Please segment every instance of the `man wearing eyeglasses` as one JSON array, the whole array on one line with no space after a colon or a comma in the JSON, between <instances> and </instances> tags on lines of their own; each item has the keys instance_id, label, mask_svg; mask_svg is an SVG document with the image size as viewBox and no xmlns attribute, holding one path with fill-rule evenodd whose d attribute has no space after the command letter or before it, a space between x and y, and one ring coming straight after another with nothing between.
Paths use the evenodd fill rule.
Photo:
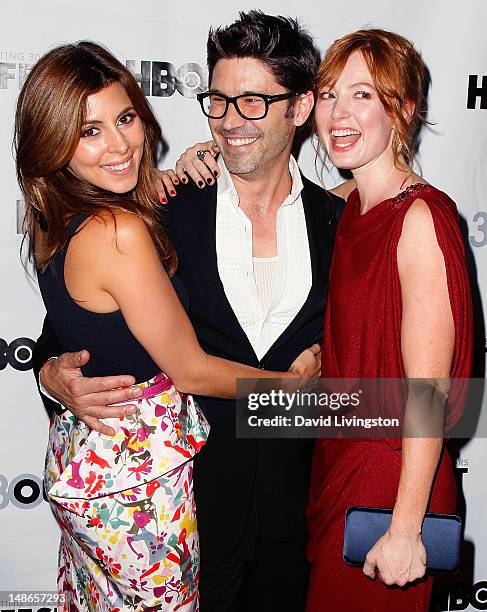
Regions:
<instances>
[{"instance_id":1,"label":"man wearing eyeglasses","mask_svg":"<svg viewBox=\"0 0 487 612\"><path fill-rule=\"evenodd\" d=\"M188 293L191 305L189 313L202 347L210 353L266 369L285 370L303 349L322 339L322 325L337 211L342 201L303 178L291 153L295 131L306 123L314 105L312 89L318 61L311 37L293 20L251 11L229 26L210 31L208 42L209 91L197 96L219 149L220 181L204 191L192 184L181 186L176 200L167 209L167 227L179 257L179 272ZM307 584L305 507L307 500L312 444L304 439L238 439L235 434L235 402L203 397L197 399L211 424L210 439L195 463L194 479L201 550L201 612L260 611L298 612L304 610ZM99 407L131 398L128 389L110 390L124 383L123 377L95 381L82 377L73 356L67 355L43 366L42 381L48 390L95 429L103 425L96 418L115 414L116 409ZM39 367L54 352L41 336L34 358ZM68 382L74 371L79 378L74 386Z\"/></svg>"}]
</instances>

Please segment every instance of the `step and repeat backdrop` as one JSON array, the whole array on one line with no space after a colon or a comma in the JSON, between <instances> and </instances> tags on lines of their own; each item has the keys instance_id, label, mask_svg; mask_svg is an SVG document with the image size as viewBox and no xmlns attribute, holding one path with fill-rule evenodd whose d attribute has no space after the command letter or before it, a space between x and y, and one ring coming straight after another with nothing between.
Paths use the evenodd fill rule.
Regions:
<instances>
[{"instance_id":1,"label":"step and repeat backdrop","mask_svg":"<svg viewBox=\"0 0 487 612\"><path fill-rule=\"evenodd\" d=\"M124 0L85 0L81 3L58 0L18 0L0 5L0 401L0 591L54 591L59 533L42 492L42 474L48 419L36 391L31 365L32 348L41 328L44 311L35 279L21 265L19 253L22 237L23 202L15 178L12 144L14 112L18 92L31 67L42 54L57 44L90 38L105 45L130 68L154 108L162 126L167 149L160 168L171 167L186 147L209 136L208 127L194 96L207 88L206 39L209 27L233 22L239 11L255 8L255 3L240 0L216 3L189 1L182 3L153 0L132 1ZM262 1L258 7L268 13L296 16L308 27L322 53L334 39L364 26L376 26L402 33L417 45L430 71L429 116L432 125L423 130L417 164L426 179L446 192L458 203L468 252L476 303L476 376L484 377L485 343L482 298L487 295L487 9L486 0L411 0L403 3L380 0L317 3L311 0ZM487 444L484 438L458 441L456 463L466 521L462 572L439 583L434 603L434 610L487 610L487 533L485 529ZM299 152L299 165L308 177L331 188L341 179L328 168L317 177L313 145L307 140ZM0 602L0 609L31 610L28 602L9 609ZM45 604L43 611L55 610L53 605Z\"/></svg>"}]
</instances>

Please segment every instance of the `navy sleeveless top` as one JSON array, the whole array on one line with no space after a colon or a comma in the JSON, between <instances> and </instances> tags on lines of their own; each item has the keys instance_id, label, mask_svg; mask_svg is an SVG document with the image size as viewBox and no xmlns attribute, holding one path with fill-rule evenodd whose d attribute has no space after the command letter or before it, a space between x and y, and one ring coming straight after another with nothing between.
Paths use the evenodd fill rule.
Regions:
<instances>
[{"instance_id":1,"label":"navy sleeveless top","mask_svg":"<svg viewBox=\"0 0 487 612\"><path fill-rule=\"evenodd\" d=\"M81 215L74 217L69 229L67 245L55 255L44 272L38 271L38 280L41 293L47 312L48 317L64 352L75 352L86 348L90 353L90 360L82 369L83 375L91 377L125 374L134 375L138 384L153 377L161 370L129 330L120 310L107 313L97 313L86 309L72 299L65 284L64 275L64 267L66 255L70 240L87 216ZM188 298L181 281L176 274L171 279L175 290L184 307L188 309Z\"/></svg>"}]
</instances>

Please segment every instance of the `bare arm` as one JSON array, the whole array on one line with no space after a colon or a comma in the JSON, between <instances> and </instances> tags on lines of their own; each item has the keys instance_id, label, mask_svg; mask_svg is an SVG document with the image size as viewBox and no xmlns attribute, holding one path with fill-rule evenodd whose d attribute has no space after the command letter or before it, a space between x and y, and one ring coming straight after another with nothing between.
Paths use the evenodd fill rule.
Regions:
<instances>
[{"instance_id":1,"label":"bare arm","mask_svg":"<svg viewBox=\"0 0 487 612\"><path fill-rule=\"evenodd\" d=\"M93 219L86 226L85 244L80 255L88 259L80 264L92 274L94 262L89 259L95 256L98 263L95 282L99 284L100 290L111 296L121 310L128 327L158 365L173 381L178 389L184 392L221 397L236 397L236 378L281 378L294 379L302 373L297 371L284 373L268 372L208 355L200 347L193 328L158 257L145 223L137 217L128 213L119 213L117 217L116 237L112 222Z\"/></svg>"},{"instance_id":2,"label":"bare arm","mask_svg":"<svg viewBox=\"0 0 487 612\"><path fill-rule=\"evenodd\" d=\"M437 242L432 217L427 204L418 199L412 206L405 219L403 233L398 246L398 266L401 285L403 310L401 332L402 354L407 378L427 378L436 383L436 389L441 393L448 393L443 381L449 380L454 348L455 332L448 290L444 258ZM403 456L401 476L392 529L406 529L419 533L426 509L442 445L442 439L404 438L403 443ZM408 502L415 500L414 509Z\"/></svg>"},{"instance_id":3,"label":"bare arm","mask_svg":"<svg viewBox=\"0 0 487 612\"><path fill-rule=\"evenodd\" d=\"M402 298L401 346L405 371L408 378L429 378L438 391L443 389L445 379L449 381L454 345L454 327L448 291L444 258L438 244L430 211L424 200L416 200L406 214L397 253ZM426 512L433 482L443 444L443 438L405 437L402 444L402 466L396 502L389 531L369 552L364 568L366 574L373 578L377 566L385 583L403 585L420 577L425 573L426 554L420 536L423 519ZM405 409L407 414L410 407L411 396Z\"/></svg>"}]
</instances>

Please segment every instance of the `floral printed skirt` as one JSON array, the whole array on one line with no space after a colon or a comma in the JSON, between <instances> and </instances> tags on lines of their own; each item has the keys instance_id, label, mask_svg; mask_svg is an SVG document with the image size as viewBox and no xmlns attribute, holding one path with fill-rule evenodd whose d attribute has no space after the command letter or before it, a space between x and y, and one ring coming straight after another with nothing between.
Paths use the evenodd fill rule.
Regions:
<instances>
[{"instance_id":1,"label":"floral printed skirt","mask_svg":"<svg viewBox=\"0 0 487 612\"><path fill-rule=\"evenodd\" d=\"M141 385L144 395L131 403L137 403L138 411L134 416L103 420L117 431L112 438L95 432L68 411L51 419L44 482L52 509L61 529L61 541L59 555L58 590L64 612L92 611L111 612L126 610L198 611L199 547L192 482L192 458L206 442L209 425L191 396L180 394L164 373Z\"/></svg>"}]
</instances>

